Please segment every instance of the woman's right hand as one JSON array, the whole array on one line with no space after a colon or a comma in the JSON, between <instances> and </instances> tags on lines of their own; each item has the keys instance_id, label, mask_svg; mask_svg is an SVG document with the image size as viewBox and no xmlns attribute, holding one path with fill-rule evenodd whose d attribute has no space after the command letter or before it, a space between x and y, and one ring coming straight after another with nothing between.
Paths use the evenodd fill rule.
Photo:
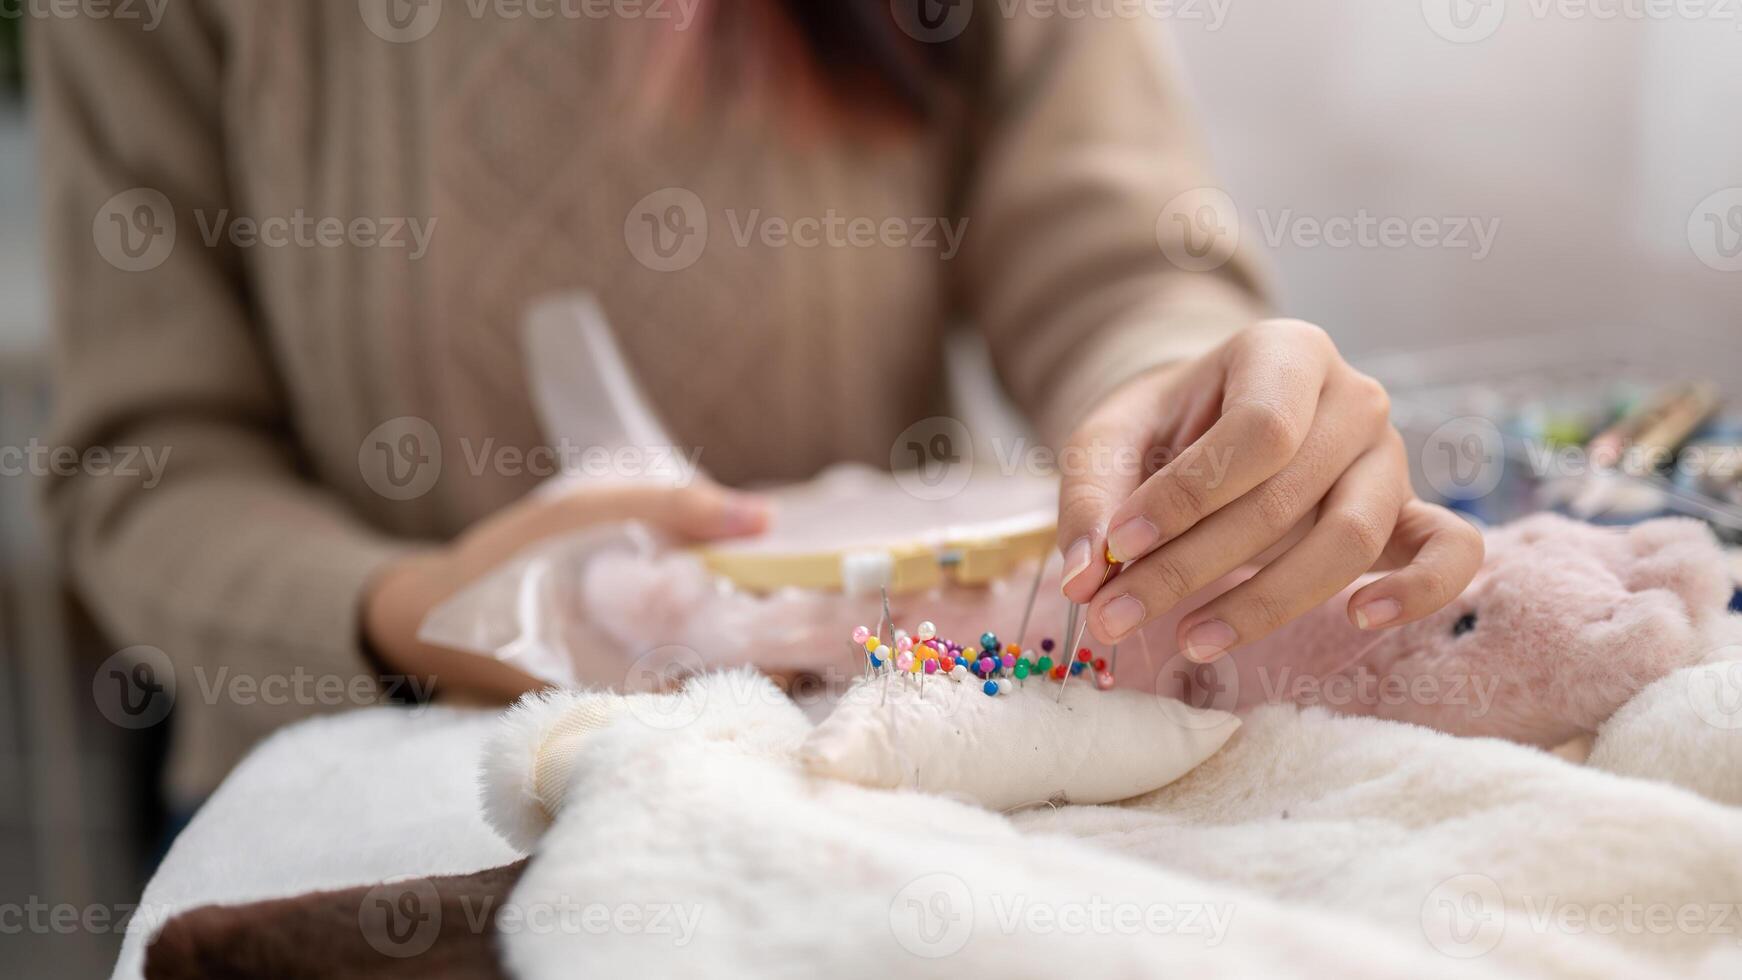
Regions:
<instances>
[{"instance_id":1,"label":"woman's right hand","mask_svg":"<svg viewBox=\"0 0 1742 980\"><path fill-rule=\"evenodd\" d=\"M625 484L582 488L559 497L530 497L479 522L445 548L404 558L382 570L364 596L362 614L364 639L384 674L431 679L444 699L504 704L544 684L504 662L480 655L426 644L418 639L419 626L433 608L534 542L602 523L637 520L695 542L757 534L767 526L768 507L761 499L705 481L682 487Z\"/></svg>"}]
</instances>

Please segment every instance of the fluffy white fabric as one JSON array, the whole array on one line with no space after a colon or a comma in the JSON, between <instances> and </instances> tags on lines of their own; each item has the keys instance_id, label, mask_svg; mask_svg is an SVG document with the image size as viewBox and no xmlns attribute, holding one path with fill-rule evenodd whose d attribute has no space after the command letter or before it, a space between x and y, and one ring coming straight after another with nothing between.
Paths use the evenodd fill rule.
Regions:
<instances>
[{"instance_id":1,"label":"fluffy white fabric","mask_svg":"<svg viewBox=\"0 0 1742 980\"><path fill-rule=\"evenodd\" d=\"M577 742L567 790L510 907L558 928L520 928L504 935L504 955L516 976L1115 975L1119 976L1742 977L1742 810L1718 801L1742 798L1742 668L1717 654L1648 688L1599 733L1587 767L1517 745L1284 706L1259 709L1213 758L1167 788L1120 806L1033 808L1006 817L939 796L818 780L803 773L796 751L811 729L770 687L725 674L656 725L626 714ZM144 896L156 916L209 901L240 901L417 874L458 872L500 864L516 856L480 819L475 770L493 718L435 711L417 718L381 709L302 725L267 743L238 770L179 841ZM137 977L146 922L131 931L116 976Z\"/></svg>"},{"instance_id":2,"label":"fluffy white fabric","mask_svg":"<svg viewBox=\"0 0 1742 980\"><path fill-rule=\"evenodd\" d=\"M611 910L617 925L507 937L504 956L518 978L655 973L666 976L967 975L1445 976L1677 977L1742 975L1742 821L1735 810L1674 787L1613 776L1519 745L1283 706L1260 709L1217 756L1169 787L1121 806L1037 808L1007 818L936 795L881 791L813 778L781 747L799 744L809 726L795 712L775 719L744 708L750 698L715 693L703 697L705 723L655 733L630 720L604 727L581 746L563 807L511 901L520 910ZM1742 763L1733 741L1704 762L1733 776ZM764 728L754 743L722 736L753 720ZM726 674L700 684L745 685Z\"/></svg>"},{"instance_id":3,"label":"fluffy white fabric","mask_svg":"<svg viewBox=\"0 0 1742 980\"><path fill-rule=\"evenodd\" d=\"M407 877L462 873L505 864L521 856L486 824L476 802L481 743L499 725L499 712L380 708L311 720L279 732L252 752L194 817L143 892L140 911L129 924L114 976L131 980L142 976L145 948L159 926L178 912L212 903L235 904Z\"/></svg>"},{"instance_id":4,"label":"fluffy white fabric","mask_svg":"<svg viewBox=\"0 0 1742 980\"><path fill-rule=\"evenodd\" d=\"M1098 691L1087 679L1077 678L1061 692L1057 684L1039 679L1017 684L1006 694L988 698L976 682L933 677L923 687L911 678L886 674L855 683L835 710L806 738L799 755L809 772L874 788L911 789L958 797L998 811L1039 802L1095 804L1125 800L1165 786L1201 763L1225 743L1241 723L1224 711L1194 709L1177 700L1129 690Z\"/></svg>"}]
</instances>

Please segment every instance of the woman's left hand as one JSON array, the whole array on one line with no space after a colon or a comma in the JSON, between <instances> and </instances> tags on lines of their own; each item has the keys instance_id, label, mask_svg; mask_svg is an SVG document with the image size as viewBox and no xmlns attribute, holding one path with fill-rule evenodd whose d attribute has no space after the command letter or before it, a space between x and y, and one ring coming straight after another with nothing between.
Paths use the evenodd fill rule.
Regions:
<instances>
[{"instance_id":1,"label":"woman's left hand","mask_svg":"<svg viewBox=\"0 0 1742 980\"><path fill-rule=\"evenodd\" d=\"M1088 622L1099 641L1112 643L1280 543L1311 517L1310 528L1252 577L1183 617L1177 644L1192 661L1208 662L1257 639L1327 600L1377 565L1397 568L1352 595L1347 615L1364 630L1399 625L1431 614L1461 594L1483 560L1482 537L1469 523L1413 495L1403 440L1389 422L1389 400L1381 384L1349 367L1323 329L1298 321L1272 319L1249 328L1198 360L1158 369L1123 385L1096 408L1061 453L1060 545L1065 557L1064 594L1074 602L1090 603ZM1108 555L1123 565L1117 577L1106 581Z\"/></svg>"}]
</instances>

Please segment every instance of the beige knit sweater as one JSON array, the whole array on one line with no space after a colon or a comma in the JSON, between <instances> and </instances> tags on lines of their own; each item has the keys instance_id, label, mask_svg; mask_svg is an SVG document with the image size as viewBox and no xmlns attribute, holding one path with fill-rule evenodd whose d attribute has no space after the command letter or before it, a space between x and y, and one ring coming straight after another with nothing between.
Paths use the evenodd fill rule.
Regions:
<instances>
[{"instance_id":1,"label":"beige knit sweater","mask_svg":"<svg viewBox=\"0 0 1742 980\"><path fill-rule=\"evenodd\" d=\"M116 647L147 644L166 652L177 674L171 789L182 800L205 794L252 743L287 720L352 703L332 691L371 670L359 644L358 595L386 560L446 538L528 491L537 475L475 462L483 445L526 452L543 444L527 388L519 331L527 306L552 292L593 291L671 431L725 482L801 478L838 459L886 464L894 435L940 408L942 328L961 317L985 333L1008 391L1055 436L1101 391L1146 367L1204 350L1255 315L1258 305L1242 262L1200 274L1175 268L1157 245L1158 216L1176 194L1208 183L1155 23L1128 19L998 19L987 90L970 93L978 128L942 124L908 138L794 137L771 110L705 91L700 115L653 113L635 88L649 24L638 20L509 16L521 7L449 3L429 36L402 44L370 30L356 0L190 0L162 6L161 24L87 18L33 22L31 59L44 142L44 213L58 324L58 444L169 453L161 478L97 467L48 487L50 510L70 573ZM378 491L390 456L365 441L386 420L425 419L441 439L444 464L433 487L409 500ZM682 269L650 249L638 201L665 187L691 191L650 211L657 225L674 203L699 201L710 225L706 248ZM852 244L851 219L896 220L908 234L937 219L967 223L960 242ZM780 229L834 218L835 237L811 248L781 241Z\"/></svg>"}]
</instances>

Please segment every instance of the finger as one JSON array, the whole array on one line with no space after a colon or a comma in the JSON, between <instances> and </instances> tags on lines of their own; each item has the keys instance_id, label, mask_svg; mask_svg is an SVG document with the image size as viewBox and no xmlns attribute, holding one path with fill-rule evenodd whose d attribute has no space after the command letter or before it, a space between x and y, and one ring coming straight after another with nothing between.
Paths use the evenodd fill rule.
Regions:
<instances>
[{"instance_id":1,"label":"finger","mask_svg":"<svg viewBox=\"0 0 1742 980\"><path fill-rule=\"evenodd\" d=\"M1139 451L1151 441L1155 406L1143 404L1140 385L1115 394L1079 431L1060 454L1061 467L1058 543L1064 562L1060 589L1072 602L1087 602L1107 574L1105 535L1107 516L1138 487L1144 476L1141 466L1104 465L1120 452Z\"/></svg>"},{"instance_id":2,"label":"finger","mask_svg":"<svg viewBox=\"0 0 1742 980\"><path fill-rule=\"evenodd\" d=\"M1368 420L1346 412L1321 410L1295 459L1279 473L1240 498L1128 566L1095 594L1089 622L1097 639L1110 645L1148 622L1167 613L1184 600L1241 565L1254 560L1289 535L1313 511L1344 472L1373 444Z\"/></svg>"},{"instance_id":3,"label":"finger","mask_svg":"<svg viewBox=\"0 0 1742 980\"><path fill-rule=\"evenodd\" d=\"M756 533L767 527L768 509L763 500L703 481L684 487L637 484L586 486L549 500L529 500L485 520L467 532L457 544L469 567L487 568L546 538L596 525L638 519L687 539L704 540Z\"/></svg>"},{"instance_id":4,"label":"finger","mask_svg":"<svg viewBox=\"0 0 1742 980\"><path fill-rule=\"evenodd\" d=\"M1482 535L1473 525L1446 509L1413 498L1405 503L1385 557L1404 563L1402 567L1359 589L1348 601L1349 620L1364 630L1401 625L1431 615L1461 595L1481 566L1485 552Z\"/></svg>"},{"instance_id":5,"label":"finger","mask_svg":"<svg viewBox=\"0 0 1742 980\"><path fill-rule=\"evenodd\" d=\"M1124 563L1142 557L1281 471L1297 454L1316 414L1334 350L1318 329L1267 323L1248 332L1243 342L1229 345L1221 415L1207 432L1146 481L1110 515L1108 541L1112 557Z\"/></svg>"},{"instance_id":6,"label":"finger","mask_svg":"<svg viewBox=\"0 0 1742 980\"><path fill-rule=\"evenodd\" d=\"M766 528L769 518L768 506L761 498L722 487L712 482L699 482L685 486L630 486L602 489L593 497L582 496L572 502L577 521L589 524L628 520L639 520L682 537L702 541L741 536L758 533Z\"/></svg>"},{"instance_id":7,"label":"finger","mask_svg":"<svg viewBox=\"0 0 1742 980\"><path fill-rule=\"evenodd\" d=\"M1326 496L1314 526L1302 540L1254 576L1185 617L1179 625L1178 644L1189 660L1211 662L1236 646L1258 640L1298 616L1327 601L1373 566L1390 539L1409 490L1401 474L1406 472L1399 445L1389 439L1357 460Z\"/></svg>"}]
</instances>

